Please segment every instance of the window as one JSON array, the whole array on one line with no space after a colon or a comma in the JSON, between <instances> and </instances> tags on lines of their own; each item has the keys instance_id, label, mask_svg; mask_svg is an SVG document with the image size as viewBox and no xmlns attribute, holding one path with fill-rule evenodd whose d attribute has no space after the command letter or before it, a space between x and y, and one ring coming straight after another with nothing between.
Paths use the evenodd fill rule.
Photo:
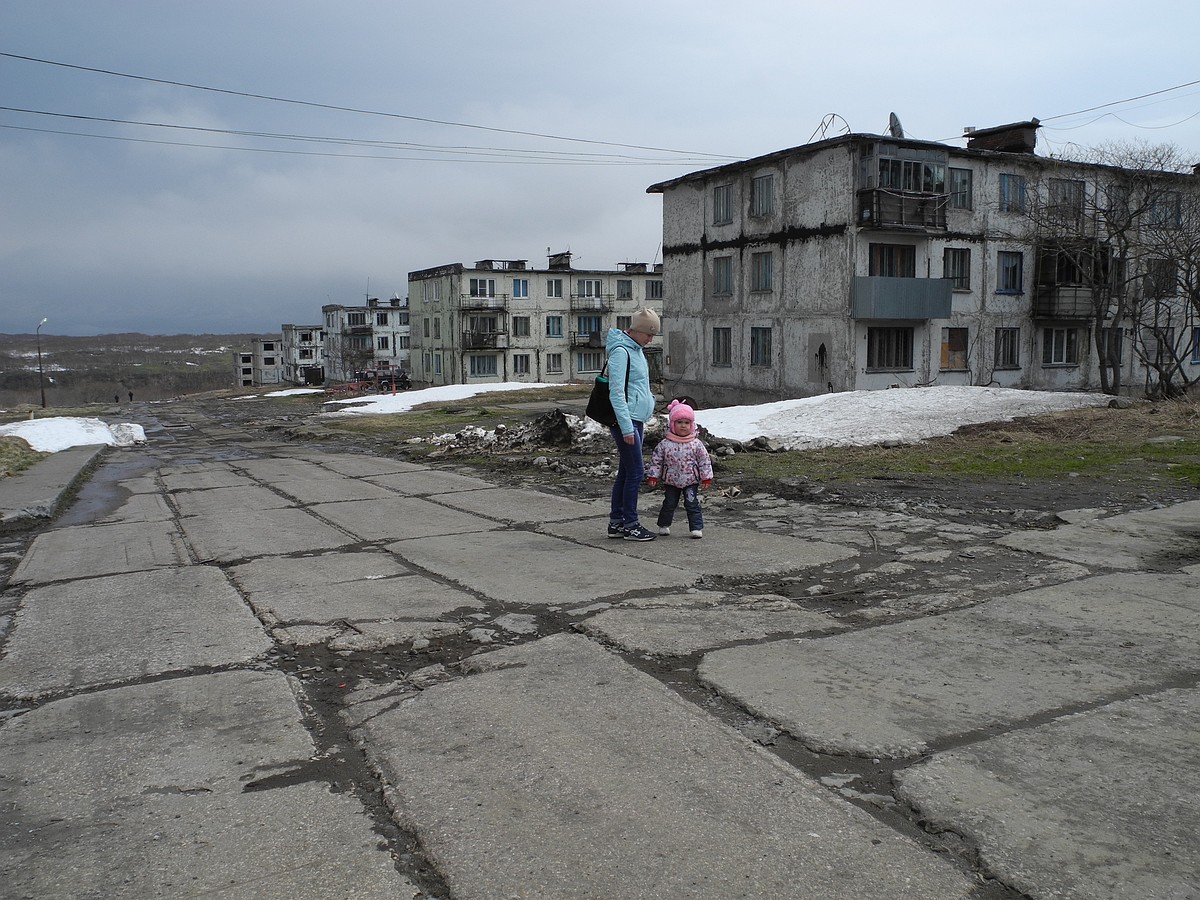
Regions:
<instances>
[{"instance_id":1,"label":"window","mask_svg":"<svg viewBox=\"0 0 1200 900\"><path fill-rule=\"evenodd\" d=\"M1014 174L1001 174L999 182L999 211L1004 212L1011 212L1016 213L1023 212L1025 208L1025 176Z\"/></svg>"},{"instance_id":2,"label":"window","mask_svg":"<svg viewBox=\"0 0 1200 900\"><path fill-rule=\"evenodd\" d=\"M713 224L726 224L733 221L733 184L715 186L713 196Z\"/></svg>"},{"instance_id":3,"label":"window","mask_svg":"<svg viewBox=\"0 0 1200 900\"><path fill-rule=\"evenodd\" d=\"M869 327L867 337L867 368L875 370L911 370L913 355L913 327Z\"/></svg>"},{"instance_id":4,"label":"window","mask_svg":"<svg viewBox=\"0 0 1200 900\"><path fill-rule=\"evenodd\" d=\"M433 371L435 375L442 375L442 354L439 352L433 354Z\"/></svg>"},{"instance_id":5,"label":"window","mask_svg":"<svg viewBox=\"0 0 1200 900\"><path fill-rule=\"evenodd\" d=\"M467 331L476 334L496 334L498 331L498 317L494 315L472 315L467 318Z\"/></svg>"},{"instance_id":6,"label":"window","mask_svg":"<svg viewBox=\"0 0 1200 900\"><path fill-rule=\"evenodd\" d=\"M731 359L732 329L728 327L713 327L712 332L712 366L717 367L732 367Z\"/></svg>"},{"instance_id":7,"label":"window","mask_svg":"<svg viewBox=\"0 0 1200 900\"><path fill-rule=\"evenodd\" d=\"M1200 326L1193 326L1192 332L1191 349L1191 362L1195 364L1200 363Z\"/></svg>"},{"instance_id":8,"label":"window","mask_svg":"<svg viewBox=\"0 0 1200 900\"><path fill-rule=\"evenodd\" d=\"M879 187L918 193L945 193L946 167L941 164L881 157L878 164L879 176Z\"/></svg>"},{"instance_id":9,"label":"window","mask_svg":"<svg viewBox=\"0 0 1200 900\"><path fill-rule=\"evenodd\" d=\"M495 376L497 373L497 359L496 355L473 355L469 357L469 372L472 377L482 377Z\"/></svg>"},{"instance_id":10,"label":"window","mask_svg":"<svg viewBox=\"0 0 1200 900\"><path fill-rule=\"evenodd\" d=\"M547 316L545 321L546 325L546 337L563 337L563 327L562 316Z\"/></svg>"},{"instance_id":11,"label":"window","mask_svg":"<svg viewBox=\"0 0 1200 900\"><path fill-rule=\"evenodd\" d=\"M1175 340L1173 327L1147 327L1142 330L1142 340L1148 356L1153 358L1153 365L1160 366L1172 363L1175 359Z\"/></svg>"},{"instance_id":12,"label":"window","mask_svg":"<svg viewBox=\"0 0 1200 900\"><path fill-rule=\"evenodd\" d=\"M1048 211L1052 216L1061 221L1071 222L1078 221L1083 212L1084 194L1084 181L1050 178L1049 183L1049 207Z\"/></svg>"},{"instance_id":13,"label":"window","mask_svg":"<svg viewBox=\"0 0 1200 900\"><path fill-rule=\"evenodd\" d=\"M388 313L384 312L378 312L376 315L376 325L386 327L388 324Z\"/></svg>"},{"instance_id":14,"label":"window","mask_svg":"<svg viewBox=\"0 0 1200 900\"><path fill-rule=\"evenodd\" d=\"M377 349L384 350L389 349L389 338L386 336L378 336L377 339Z\"/></svg>"},{"instance_id":15,"label":"window","mask_svg":"<svg viewBox=\"0 0 1200 900\"><path fill-rule=\"evenodd\" d=\"M1020 329L1016 327L1000 327L995 329L994 358L994 369L1019 369L1019 349Z\"/></svg>"},{"instance_id":16,"label":"window","mask_svg":"<svg viewBox=\"0 0 1200 900\"><path fill-rule=\"evenodd\" d=\"M971 169L949 168L950 188L950 208L969 210L973 208L972 183L972 173Z\"/></svg>"},{"instance_id":17,"label":"window","mask_svg":"<svg viewBox=\"0 0 1200 900\"><path fill-rule=\"evenodd\" d=\"M581 335L587 335L596 334L601 331L601 317L594 315L581 315L577 317L578 331Z\"/></svg>"},{"instance_id":18,"label":"window","mask_svg":"<svg viewBox=\"0 0 1200 900\"><path fill-rule=\"evenodd\" d=\"M1152 227L1175 229L1180 227L1182 218L1181 211L1181 196L1179 192L1164 192L1152 197L1147 213L1147 224Z\"/></svg>"},{"instance_id":19,"label":"window","mask_svg":"<svg viewBox=\"0 0 1200 900\"><path fill-rule=\"evenodd\" d=\"M943 271L943 277L952 281L954 290L970 290L970 249L964 248L946 248L944 252Z\"/></svg>"},{"instance_id":20,"label":"window","mask_svg":"<svg viewBox=\"0 0 1200 900\"><path fill-rule=\"evenodd\" d=\"M514 299L519 298L528 298L529 294L529 284L528 279L522 278L514 278L512 282L512 296Z\"/></svg>"},{"instance_id":21,"label":"window","mask_svg":"<svg viewBox=\"0 0 1200 900\"><path fill-rule=\"evenodd\" d=\"M495 285L495 279L489 278L469 278L469 292L471 297L485 297L490 298L496 296Z\"/></svg>"},{"instance_id":22,"label":"window","mask_svg":"<svg viewBox=\"0 0 1200 900\"><path fill-rule=\"evenodd\" d=\"M423 320L423 338L430 338L430 319L426 316Z\"/></svg>"},{"instance_id":23,"label":"window","mask_svg":"<svg viewBox=\"0 0 1200 900\"><path fill-rule=\"evenodd\" d=\"M243 368L240 373L247 376L252 375L252 368Z\"/></svg>"},{"instance_id":24,"label":"window","mask_svg":"<svg viewBox=\"0 0 1200 900\"><path fill-rule=\"evenodd\" d=\"M262 345L262 351L275 351L274 342L264 342Z\"/></svg>"},{"instance_id":25,"label":"window","mask_svg":"<svg viewBox=\"0 0 1200 900\"><path fill-rule=\"evenodd\" d=\"M577 282L577 296L582 297L601 297L603 293L602 288L602 281L593 279L579 279Z\"/></svg>"},{"instance_id":26,"label":"window","mask_svg":"<svg viewBox=\"0 0 1200 900\"><path fill-rule=\"evenodd\" d=\"M1101 355L1100 364L1119 365L1122 358L1123 348L1123 329L1119 327L1103 327L1100 333Z\"/></svg>"},{"instance_id":27,"label":"window","mask_svg":"<svg viewBox=\"0 0 1200 900\"><path fill-rule=\"evenodd\" d=\"M629 279L618 279L616 283L616 298L619 300L627 300L633 298L633 282Z\"/></svg>"},{"instance_id":28,"label":"window","mask_svg":"<svg viewBox=\"0 0 1200 900\"><path fill-rule=\"evenodd\" d=\"M433 280L435 281L427 281L423 283L423 302L439 301L441 298L441 281Z\"/></svg>"},{"instance_id":29,"label":"window","mask_svg":"<svg viewBox=\"0 0 1200 900\"><path fill-rule=\"evenodd\" d=\"M771 252L755 253L751 255L751 291L769 291L773 289L773 256Z\"/></svg>"},{"instance_id":30,"label":"window","mask_svg":"<svg viewBox=\"0 0 1200 900\"><path fill-rule=\"evenodd\" d=\"M351 327L360 327L366 325L366 313L362 312L352 312L347 314L347 324Z\"/></svg>"},{"instance_id":31,"label":"window","mask_svg":"<svg viewBox=\"0 0 1200 900\"><path fill-rule=\"evenodd\" d=\"M370 335L350 335L345 340L345 344L348 349L355 350L370 350L371 346Z\"/></svg>"},{"instance_id":32,"label":"window","mask_svg":"<svg viewBox=\"0 0 1200 900\"><path fill-rule=\"evenodd\" d=\"M581 351L577 357L577 370L582 373L585 372L600 372L603 366L603 360L604 354L600 351Z\"/></svg>"},{"instance_id":33,"label":"window","mask_svg":"<svg viewBox=\"0 0 1200 900\"><path fill-rule=\"evenodd\" d=\"M914 278L916 274L915 257L915 247L908 245L897 245L877 243L870 243L869 248L870 255L868 275L874 276Z\"/></svg>"},{"instance_id":34,"label":"window","mask_svg":"<svg viewBox=\"0 0 1200 900\"><path fill-rule=\"evenodd\" d=\"M725 256L713 258L713 294L722 296L731 295L733 291L733 256Z\"/></svg>"},{"instance_id":35,"label":"window","mask_svg":"<svg viewBox=\"0 0 1200 900\"><path fill-rule=\"evenodd\" d=\"M409 313L405 311L397 313L397 324L401 326L405 326L409 325Z\"/></svg>"},{"instance_id":36,"label":"window","mask_svg":"<svg viewBox=\"0 0 1200 900\"><path fill-rule=\"evenodd\" d=\"M304 360L309 360L313 359L313 350L310 348L299 349L299 359Z\"/></svg>"},{"instance_id":37,"label":"window","mask_svg":"<svg viewBox=\"0 0 1200 900\"><path fill-rule=\"evenodd\" d=\"M548 374L561 374L563 371L562 353L548 353L546 356L546 366Z\"/></svg>"},{"instance_id":38,"label":"window","mask_svg":"<svg viewBox=\"0 0 1200 900\"><path fill-rule=\"evenodd\" d=\"M950 327L942 328L941 343L941 369L951 371L963 371L968 369L968 328Z\"/></svg>"},{"instance_id":39,"label":"window","mask_svg":"<svg viewBox=\"0 0 1200 900\"><path fill-rule=\"evenodd\" d=\"M410 345L410 338L406 335L401 335L396 337L396 345L397 349L409 349Z\"/></svg>"},{"instance_id":40,"label":"window","mask_svg":"<svg viewBox=\"0 0 1200 900\"><path fill-rule=\"evenodd\" d=\"M559 278L548 278L547 283L546 296L549 298L557 298L561 299L563 296L563 279Z\"/></svg>"},{"instance_id":41,"label":"window","mask_svg":"<svg viewBox=\"0 0 1200 900\"><path fill-rule=\"evenodd\" d=\"M750 216L765 216L770 215L774 212L773 193L773 175L764 175L753 178L751 182Z\"/></svg>"},{"instance_id":42,"label":"window","mask_svg":"<svg viewBox=\"0 0 1200 900\"><path fill-rule=\"evenodd\" d=\"M514 375L530 375L530 354L517 354L513 356L513 371Z\"/></svg>"},{"instance_id":43,"label":"window","mask_svg":"<svg viewBox=\"0 0 1200 900\"><path fill-rule=\"evenodd\" d=\"M1018 294L1023 292L1023 254L1018 251L999 251L997 255L997 292Z\"/></svg>"},{"instance_id":44,"label":"window","mask_svg":"<svg viewBox=\"0 0 1200 900\"><path fill-rule=\"evenodd\" d=\"M772 365L772 327L750 327L750 366L755 367L768 367Z\"/></svg>"},{"instance_id":45,"label":"window","mask_svg":"<svg viewBox=\"0 0 1200 900\"><path fill-rule=\"evenodd\" d=\"M433 317L433 339L437 340L441 338L441 321L440 317Z\"/></svg>"},{"instance_id":46,"label":"window","mask_svg":"<svg viewBox=\"0 0 1200 900\"><path fill-rule=\"evenodd\" d=\"M302 332L299 336L300 342L305 343L309 343L313 341L312 332Z\"/></svg>"},{"instance_id":47,"label":"window","mask_svg":"<svg viewBox=\"0 0 1200 900\"><path fill-rule=\"evenodd\" d=\"M1175 295L1178 282L1178 269L1174 260L1148 260L1147 265L1147 271L1144 290L1147 297L1155 299L1167 298Z\"/></svg>"},{"instance_id":48,"label":"window","mask_svg":"<svg viewBox=\"0 0 1200 900\"><path fill-rule=\"evenodd\" d=\"M530 317L526 316L514 316L512 319L512 329L514 337L530 337Z\"/></svg>"},{"instance_id":49,"label":"window","mask_svg":"<svg viewBox=\"0 0 1200 900\"><path fill-rule=\"evenodd\" d=\"M1078 365L1078 330L1071 328L1058 328L1048 327L1043 330L1043 346L1042 363L1047 366L1058 365Z\"/></svg>"},{"instance_id":50,"label":"window","mask_svg":"<svg viewBox=\"0 0 1200 900\"><path fill-rule=\"evenodd\" d=\"M661 279L652 279L645 282L647 299L658 300L663 299L663 283Z\"/></svg>"},{"instance_id":51,"label":"window","mask_svg":"<svg viewBox=\"0 0 1200 900\"><path fill-rule=\"evenodd\" d=\"M616 318L616 329L623 331L628 330L632 324L632 315L618 315Z\"/></svg>"}]
</instances>

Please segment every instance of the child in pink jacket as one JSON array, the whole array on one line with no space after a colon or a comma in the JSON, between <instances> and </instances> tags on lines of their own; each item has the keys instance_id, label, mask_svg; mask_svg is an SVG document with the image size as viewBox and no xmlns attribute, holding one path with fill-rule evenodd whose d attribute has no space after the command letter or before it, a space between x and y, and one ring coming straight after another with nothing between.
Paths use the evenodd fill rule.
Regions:
<instances>
[{"instance_id":1,"label":"child in pink jacket","mask_svg":"<svg viewBox=\"0 0 1200 900\"><path fill-rule=\"evenodd\" d=\"M704 444L696 433L693 407L674 399L668 407L668 428L666 436L655 448L648 472L648 483L653 488L661 479L664 489L664 499L657 521L659 535L670 535L670 527L681 496L686 510L691 538L703 538L703 517L699 497L699 488L711 486L713 476L711 460Z\"/></svg>"}]
</instances>

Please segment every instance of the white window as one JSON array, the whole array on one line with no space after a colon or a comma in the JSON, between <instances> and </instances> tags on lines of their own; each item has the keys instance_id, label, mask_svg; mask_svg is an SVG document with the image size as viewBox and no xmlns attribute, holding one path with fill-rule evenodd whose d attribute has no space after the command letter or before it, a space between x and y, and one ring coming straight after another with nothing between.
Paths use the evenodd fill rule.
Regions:
<instances>
[{"instance_id":1,"label":"white window","mask_svg":"<svg viewBox=\"0 0 1200 900\"><path fill-rule=\"evenodd\" d=\"M648 299L655 300L661 300L663 297L663 283L661 279L646 280L646 295Z\"/></svg>"},{"instance_id":2,"label":"white window","mask_svg":"<svg viewBox=\"0 0 1200 900\"><path fill-rule=\"evenodd\" d=\"M439 301L441 298L441 282L437 280L427 281L423 283L423 302Z\"/></svg>"},{"instance_id":3,"label":"white window","mask_svg":"<svg viewBox=\"0 0 1200 900\"><path fill-rule=\"evenodd\" d=\"M495 376L498 370L497 365L497 359L496 355L473 355L469 357L469 372L472 377L484 377Z\"/></svg>"},{"instance_id":4,"label":"white window","mask_svg":"<svg viewBox=\"0 0 1200 900\"><path fill-rule=\"evenodd\" d=\"M517 354L513 356L513 371L515 375L530 375L530 354Z\"/></svg>"},{"instance_id":5,"label":"white window","mask_svg":"<svg viewBox=\"0 0 1200 900\"><path fill-rule=\"evenodd\" d=\"M384 312L378 312L376 315L376 325L386 327L388 324L388 313Z\"/></svg>"},{"instance_id":6,"label":"white window","mask_svg":"<svg viewBox=\"0 0 1200 900\"><path fill-rule=\"evenodd\" d=\"M563 325L562 316L546 316L546 337L563 337Z\"/></svg>"},{"instance_id":7,"label":"white window","mask_svg":"<svg viewBox=\"0 0 1200 900\"><path fill-rule=\"evenodd\" d=\"M384 350L389 349L389 338L386 336L378 336L377 339L377 349Z\"/></svg>"},{"instance_id":8,"label":"white window","mask_svg":"<svg viewBox=\"0 0 1200 900\"><path fill-rule=\"evenodd\" d=\"M490 298L496 296L495 285L495 279L491 278L469 278L469 291L471 297L485 297Z\"/></svg>"},{"instance_id":9,"label":"white window","mask_svg":"<svg viewBox=\"0 0 1200 900\"><path fill-rule=\"evenodd\" d=\"M1043 333L1043 365L1047 366L1070 365L1078 365L1079 342L1077 329L1071 328L1044 328Z\"/></svg>"},{"instance_id":10,"label":"white window","mask_svg":"<svg viewBox=\"0 0 1200 900\"><path fill-rule=\"evenodd\" d=\"M551 298L563 298L563 279L559 278L548 278L547 283L546 297Z\"/></svg>"},{"instance_id":11,"label":"white window","mask_svg":"<svg viewBox=\"0 0 1200 900\"><path fill-rule=\"evenodd\" d=\"M563 371L563 355L560 353L547 353L546 358L547 374L561 374Z\"/></svg>"},{"instance_id":12,"label":"white window","mask_svg":"<svg viewBox=\"0 0 1200 900\"><path fill-rule=\"evenodd\" d=\"M600 372L603 365L603 353L600 351L583 351L578 354L577 361L577 368L579 372Z\"/></svg>"},{"instance_id":13,"label":"white window","mask_svg":"<svg viewBox=\"0 0 1200 900\"><path fill-rule=\"evenodd\" d=\"M602 297L602 283L600 280L588 279L579 279L577 282L577 296L582 297Z\"/></svg>"},{"instance_id":14,"label":"white window","mask_svg":"<svg viewBox=\"0 0 1200 900\"><path fill-rule=\"evenodd\" d=\"M616 283L616 298L620 300L623 299L632 299L633 295L633 282L629 279L618 279Z\"/></svg>"}]
</instances>

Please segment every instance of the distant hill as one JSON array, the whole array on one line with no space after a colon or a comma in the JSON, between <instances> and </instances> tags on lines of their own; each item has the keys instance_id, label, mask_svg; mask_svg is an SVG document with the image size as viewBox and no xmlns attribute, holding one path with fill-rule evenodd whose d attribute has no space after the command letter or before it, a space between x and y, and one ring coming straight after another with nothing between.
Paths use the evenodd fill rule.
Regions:
<instances>
[{"instance_id":1,"label":"distant hill","mask_svg":"<svg viewBox=\"0 0 1200 900\"><path fill-rule=\"evenodd\" d=\"M67 407L90 403L128 402L130 392L139 400L155 400L235 386L233 351L248 348L254 338L279 336L259 334L147 335L134 332L84 337L41 334L42 369L44 373L47 407ZM37 342L36 334L0 334L0 407L11 408L24 404L40 406Z\"/></svg>"}]
</instances>

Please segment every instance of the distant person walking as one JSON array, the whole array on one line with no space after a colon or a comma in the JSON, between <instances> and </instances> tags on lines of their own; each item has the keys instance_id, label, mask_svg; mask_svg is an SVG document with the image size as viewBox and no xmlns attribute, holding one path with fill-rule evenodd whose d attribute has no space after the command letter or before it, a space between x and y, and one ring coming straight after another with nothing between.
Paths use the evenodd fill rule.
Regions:
<instances>
[{"instance_id":1,"label":"distant person walking","mask_svg":"<svg viewBox=\"0 0 1200 900\"><path fill-rule=\"evenodd\" d=\"M134 396L132 391L131 390L128 394L128 396L129 402L133 402Z\"/></svg>"},{"instance_id":2,"label":"distant person walking","mask_svg":"<svg viewBox=\"0 0 1200 900\"><path fill-rule=\"evenodd\" d=\"M696 433L694 411L690 405L674 399L668 407L668 430L663 440L656 446L648 472L648 483L653 488L661 478L664 489L664 499L657 520L658 535L668 536L679 501L683 499L692 538L702 538L704 524L699 495L700 488L711 486L713 475L711 459L705 446Z\"/></svg>"},{"instance_id":3,"label":"distant person walking","mask_svg":"<svg viewBox=\"0 0 1200 900\"><path fill-rule=\"evenodd\" d=\"M649 370L643 349L660 331L660 319L652 309L640 308L632 314L630 327L624 331L613 328L608 333L606 343L608 366L609 395L618 423L610 429L618 452L619 461L611 495L611 507L607 533L609 538L637 541L653 541L656 535L639 524L637 507L641 483L644 477L643 434L644 424L654 412L654 398L650 387Z\"/></svg>"},{"instance_id":4,"label":"distant person walking","mask_svg":"<svg viewBox=\"0 0 1200 900\"><path fill-rule=\"evenodd\" d=\"M114 396L114 402L115 404L119 404L120 400L119 394L115 395Z\"/></svg>"}]
</instances>

